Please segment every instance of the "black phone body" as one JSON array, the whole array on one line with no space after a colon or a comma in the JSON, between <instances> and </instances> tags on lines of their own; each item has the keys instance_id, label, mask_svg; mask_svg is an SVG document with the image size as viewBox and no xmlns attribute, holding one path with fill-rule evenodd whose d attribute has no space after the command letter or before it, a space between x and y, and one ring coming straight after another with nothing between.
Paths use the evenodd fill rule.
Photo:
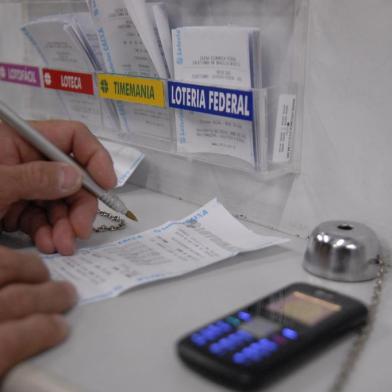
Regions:
<instances>
[{"instance_id":1,"label":"black phone body","mask_svg":"<svg viewBox=\"0 0 392 392\"><path fill-rule=\"evenodd\" d=\"M366 306L357 300L327 289L303 283L295 283L199 328L181 339L177 345L179 356L190 366L210 378L234 388L251 389L265 382L280 369L305 353L310 353L314 347L328 343L346 331L364 324L367 318L368 311Z\"/></svg>"}]
</instances>

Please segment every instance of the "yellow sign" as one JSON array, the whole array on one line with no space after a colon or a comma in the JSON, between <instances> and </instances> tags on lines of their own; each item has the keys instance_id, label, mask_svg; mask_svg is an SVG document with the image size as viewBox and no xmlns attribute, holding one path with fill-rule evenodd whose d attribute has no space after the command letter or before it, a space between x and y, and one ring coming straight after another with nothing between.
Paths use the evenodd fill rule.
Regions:
<instances>
[{"instance_id":1,"label":"yellow sign","mask_svg":"<svg viewBox=\"0 0 392 392\"><path fill-rule=\"evenodd\" d=\"M135 77L122 76L110 74L98 74L98 80L99 96L106 99L118 100L133 103L161 107L165 107L164 81L159 80Z\"/></svg>"}]
</instances>

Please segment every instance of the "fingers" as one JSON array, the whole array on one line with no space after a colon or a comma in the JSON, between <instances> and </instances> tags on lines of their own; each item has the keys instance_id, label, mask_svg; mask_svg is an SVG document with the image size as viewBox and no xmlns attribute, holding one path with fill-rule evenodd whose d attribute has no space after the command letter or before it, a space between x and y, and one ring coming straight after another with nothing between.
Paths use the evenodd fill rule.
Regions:
<instances>
[{"instance_id":1,"label":"fingers","mask_svg":"<svg viewBox=\"0 0 392 392\"><path fill-rule=\"evenodd\" d=\"M68 310L76 303L77 297L76 291L70 283L49 281L41 284L14 284L3 287L0 291L0 323L12 319L18 319L39 313L62 313Z\"/></svg>"},{"instance_id":2,"label":"fingers","mask_svg":"<svg viewBox=\"0 0 392 392\"><path fill-rule=\"evenodd\" d=\"M37 314L24 319L10 321L0 324L0 376L5 374L11 368L21 361L58 344L64 340L69 332L69 328L62 317L58 315L51 315Z\"/></svg>"},{"instance_id":3,"label":"fingers","mask_svg":"<svg viewBox=\"0 0 392 392\"><path fill-rule=\"evenodd\" d=\"M76 291L70 283L49 281L49 272L41 260L35 255L16 252L0 246L0 378L18 362L56 345L65 339L69 330L63 318L59 314L71 308L75 303L77 299Z\"/></svg>"},{"instance_id":4,"label":"fingers","mask_svg":"<svg viewBox=\"0 0 392 392\"><path fill-rule=\"evenodd\" d=\"M63 255L72 255L75 251L75 240L78 235L73 228L69 217L68 206L62 201L49 202L44 208L32 205L24 211L19 220L20 229L31 237L38 249L42 252L48 254L53 253L56 251Z\"/></svg>"},{"instance_id":5,"label":"fingers","mask_svg":"<svg viewBox=\"0 0 392 392\"><path fill-rule=\"evenodd\" d=\"M0 177L7 186L0 188L0 208L4 206L8 206L20 200L52 200L62 198L72 194L79 190L82 184L82 176L80 171L69 165L56 162L35 161L33 162L12 166L10 165L4 165L0 166Z\"/></svg>"},{"instance_id":6,"label":"fingers","mask_svg":"<svg viewBox=\"0 0 392 392\"><path fill-rule=\"evenodd\" d=\"M116 178L111 157L95 136L91 133L85 125L81 123L73 121L60 121L38 121L32 122L32 125L61 149L68 154L72 153L75 158L82 166L86 167L88 171L98 184L107 189L114 187L116 184Z\"/></svg>"},{"instance_id":7,"label":"fingers","mask_svg":"<svg viewBox=\"0 0 392 392\"><path fill-rule=\"evenodd\" d=\"M72 226L68 216L68 207L62 202L52 202L49 206L49 216L50 222L53 228L52 235L53 244L59 253L63 255L72 255L75 251L75 239L76 235L75 231Z\"/></svg>"},{"instance_id":8,"label":"fingers","mask_svg":"<svg viewBox=\"0 0 392 392\"><path fill-rule=\"evenodd\" d=\"M22 202L15 203L10 206L7 211L2 220L3 225L3 229L8 232L13 232L18 230L19 228L19 219L25 209L28 205L28 201L20 201Z\"/></svg>"},{"instance_id":9,"label":"fingers","mask_svg":"<svg viewBox=\"0 0 392 392\"><path fill-rule=\"evenodd\" d=\"M74 253L75 249L75 238L87 239L91 235L93 223L95 219L98 207L97 199L85 190L81 190L65 200L69 205L62 201L54 201L43 203L39 207L38 203L15 203L3 218L4 230L9 231L21 230L30 236L39 250L44 253L49 254L57 251L63 255L70 255Z\"/></svg>"},{"instance_id":10,"label":"fingers","mask_svg":"<svg viewBox=\"0 0 392 392\"><path fill-rule=\"evenodd\" d=\"M49 274L48 270L39 257L33 254L27 254L16 252L4 247L0 246L0 287L13 282L30 283L43 283L49 279Z\"/></svg>"},{"instance_id":11,"label":"fingers","mask_svg":"<svg viewBox=\"0 0 392 392\"><path fill-rule=\"evenodd\" d=\"M47 254L54 253L56 249L53 240L52 227L50 226L47 218L45 209L32 204L24 210L18 220L19 224L19 229L28 234L35 244L40 251Z\"/></svg>"},{"instance_id":12,"label":"fingers","mask_svg":"<svg viewBox=\"0 0 392 392\"><path fill-rule=\"evenodd\" d=\"M27 143L21 138L13 133L12 129L6 127L3 133L6 140L10 140L11 146L8 155L0 159L0 177L8 186L0 188L0 219L4 216L3 225L5 230L14 231L21 227L31 236L40 251L48 254L58 250L61 254L68 255L75 251L75 238L87 239L90 235L97 208L97 201L93 196L85 192L78 192L81 186L81 177L78 171L67 165L60 163L42 161L42 154ZM105 149L82 123L70 121L38 121L31 123L34 127L66 153L72 154L79 163L86 168L99 185L105 188L110 188L116 185L116 179L111 158ZM68 218L64 211L65 207L58 204L48 215L44 208L30 208L35 204L23 202L27 200L42 200L51 201L65 198L69 205Z\"/></svg>"},{"instance_id":13,"label":"fingers","mask_svg":"<svg viewBox=\"0 0 392 392\"><path fill-rule=\"evenodd\" d=\"M69 216L70 222L76 235L82 239L87 239L91 235L93 223L96 217L97 212L98 208L98 203L97 199L88 192L82 189L81 191L73 195L67 199L67 203L69 203Z\"/></svg>"},{"instance_id":14,"label":"fingers","mask_svg":"<svg viewBox=\"0 0 392 392\"><path fill-rule=\"evenodd\" d=\"M82 190L67 199L68 205L61 201L54 201L47 204L47 217L44 211L37 207L25 211L19 221L21 229L33 238L36 245L43 253L52 253L57 250L61 255L70 255L74 253L76 245L75 238L88 239L92 231L92 225L96 216L98 205L96 198L92 196L89 192Z\"/></svg>"}]
</instances>

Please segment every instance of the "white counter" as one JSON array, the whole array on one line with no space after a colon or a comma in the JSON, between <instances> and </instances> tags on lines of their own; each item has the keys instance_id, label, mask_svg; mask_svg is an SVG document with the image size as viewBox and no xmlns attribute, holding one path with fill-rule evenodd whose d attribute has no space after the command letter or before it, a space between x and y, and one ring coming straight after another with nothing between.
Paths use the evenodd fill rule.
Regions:
<instances>
[{"instance_id":1,"label":"white counter","mask_svg":"<svg viewBox=\"0 0 392 392\"><path fill-rule=\"evenodd\" d=\"M301 266L306 241L294 237L290 242L284 245L246 254L221 262L216 265L182 277L152 284L129 291L117 298L75 308L67 316L73 330L70 338L61 346L27 361L13 370L3 384L3 392L68 392L72 391L85 392L131 391L138 392L218 392L226 389L207 380L185 367L176 355L175 346L177 339L191 330L225 313L250 302L292 282L301 281L322 285L353 296L368 302L374 282L348 284L321 280L306 273ZM390 363L392 342L392 314L388 298L392 297L392 284L387 283L376 327L347 387L346 392L375 391L379 392L390 391L392 387L392 371ZM139 218L141 223L129 224L125 232L97 234L87 243L92 244L113 239L150 228L171 219L184 217L198 207L188 203L143 189L127 186L121 195ZM353 339L351 334L263 390L299 392L327 391L339 369ZM264 234L281 234L253 225L248 225L252 230Z\"/></svg>"}]
</instances>

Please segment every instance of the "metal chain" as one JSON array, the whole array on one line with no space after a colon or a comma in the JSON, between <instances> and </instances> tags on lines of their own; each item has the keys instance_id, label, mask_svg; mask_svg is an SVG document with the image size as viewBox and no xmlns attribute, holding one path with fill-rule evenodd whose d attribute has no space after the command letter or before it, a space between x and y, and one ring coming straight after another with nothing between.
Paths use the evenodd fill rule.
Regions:
<instances>
[{"instance_id":1,"label":"metal chain","mask_svg":"<svg viewBox=\"0 0 392 392\"><path fill-rule=\"evenodd\" d=\"M93 227L93 231L98 233L112 231L116 231L124 229L126 225L125 220L119 216L111 213L100 210L99 209L97 215L98 215L116 223L117 224L107 225L103 224L97 227Z\"/></svg>"},{"instance_id":2,"label":"metal chain","mask_svg":"<svg viewBox=\"0 0 392 392\"><path fill-rule=\"evenodd\" d=\"M361 329L354 341L332 386L329 392L341 392L345 386L366 344L369 339L375 323L377 310L381 301L381 296L385 280L385 275L389 266L380 256L378 260L379 267L374 286L366 325Z\"/></svg>"}]
</instances>

